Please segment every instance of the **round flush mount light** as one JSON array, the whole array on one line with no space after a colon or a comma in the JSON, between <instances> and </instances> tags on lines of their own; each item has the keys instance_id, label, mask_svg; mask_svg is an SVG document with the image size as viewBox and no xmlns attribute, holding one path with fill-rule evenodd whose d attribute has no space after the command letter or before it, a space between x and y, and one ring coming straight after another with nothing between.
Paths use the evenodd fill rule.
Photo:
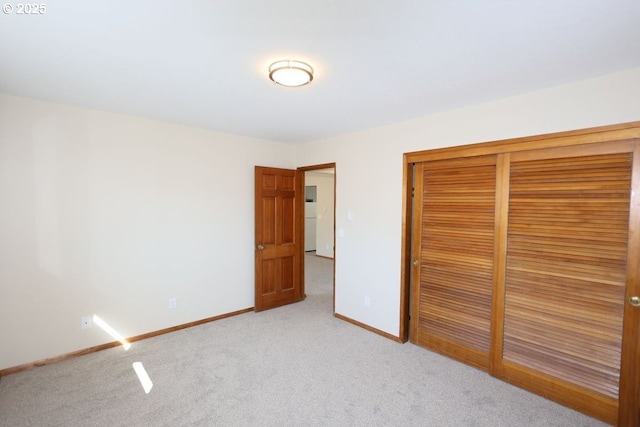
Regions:
<instances>
[{"instance_id":1,"label":"round flush mount light","mask_svg":"<svg viewBox=\"0 0 640 427\"><path fill-rule=\"evenodd\" d=\"M314 70L310 65L300 61L290 60L281 60L273 63L269 66L269 78L275 83L283 86L294 87L303 86L310 83L313 79Z\"/></svg>"}]
</instances>

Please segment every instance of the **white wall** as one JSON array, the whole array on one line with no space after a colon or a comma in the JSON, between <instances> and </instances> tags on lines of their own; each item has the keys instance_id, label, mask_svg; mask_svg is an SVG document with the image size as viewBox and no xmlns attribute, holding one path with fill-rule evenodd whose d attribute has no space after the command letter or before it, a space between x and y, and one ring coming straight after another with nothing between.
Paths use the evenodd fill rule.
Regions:
<instances>
[{"instance_id":1,"label":"white wall","mask_svg":"<svg viewBox=\"0 0 640 427\"><path fill-rule=\"evenodd\" d=\"M336 239L336 312L396 336L399 331L401 231L402 217L402 153L428 149L620 123L640 120L640 68L624 72L468 107L397 124L302 145L297 147L297 163L305 165L335 162L337 171L336 228L344 230L344 237ZM353 221L347 221L347 211L352 211ZM366 307L365 298L369 298L370 306Z\"/></svg>"},{"instance_id":2,"label":"white wall","mask_svg":"<svg viewBox=\"0 0 640 427\"><path fill-rule=\"evenodd\" d=\"M640 120L640 68L629 71L438 114L406 122L297 146L293 146L14 97L0 94L0 370L112 341L96 327L80 330L80 316L96 313L128 337L253 306L253 165L288 167L336 162L336 227L345 233L336 242L336 312L396 336L399 329L402 157L404 152ZM168 310L168 298L177 297L178 309ZM352 211L354 221L347 221L347 211Z\"/></svg>"},{"instance_id":3,"label":"white wall","mask_svg":"<svg viewBox=\"0 0 640 427\"><path fill-rule=\"evenodd\" d=\"M9 96L0 94L0 370L114 340L96 327L80 330L80 317L97 313L124 336L133 336L254 306L253 204L254 165L295 168L294 146ZM177 310L168 310L168 299L177 298Z\"/></svg>"},{"instance_id":4,"label":"white wall","mask_svg":"<svg viewBox=\"0 0 640 427\"><path fill-rule=\"evenodd\" d=\"M307 171L305 175L305 185L315 185L317 188L317 208L316 231L316 255L332 258L334 257L334 193L334 175L327 172Z\"/></svg>"}]
</instances>

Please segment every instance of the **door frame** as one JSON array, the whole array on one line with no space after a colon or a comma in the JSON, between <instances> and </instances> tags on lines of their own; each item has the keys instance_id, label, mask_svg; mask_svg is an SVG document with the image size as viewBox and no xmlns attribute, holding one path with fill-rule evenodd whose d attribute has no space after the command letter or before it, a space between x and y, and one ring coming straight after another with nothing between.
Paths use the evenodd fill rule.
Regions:
<instances>
[{"instance_id":1,"label":"door frame","mask_svg":"<svg viewBox=\"0 0 640 427\"><path fill-rule=\"evenodd\" d=\"M402 240L401 257L401 274L399 322L399 339L403 344L409 340L410 315L410 305L411 283L413 266L412 263L413 225L414 213L413 215L414 182L415 178L414 173L415 165L415 161L411 160L410 153L403 153L403 176L402 199L402 229L401 236Z\"/></svg>"},{"instance_id":2,"label":"door frame","mask_svg":"<svg viewBox=\"0 0 640 427\"><path fill-rule=\"evenodd\" d=\"M305 194L305 186L306 172L323 169L328 169L332 168L334 171L334 177L333 181L334 189L333 195L334 199L333 218L333 240L334 244L333 251L333 267L332 286L333 290L332 295L332 310L335 315L335 277L336 249L336 197L337 177L336 162L328 163L299 167L297 169L300 175L298 191L303 195ZM305 261L305 243L304 239L305 233L304 226L305 204L304 197L298 198L297 214L302 225L301 240L299 251L300 266L299 266L302 297L306 299L305 282L305 271L304 267Z\"/></svg>"}]
</instances>

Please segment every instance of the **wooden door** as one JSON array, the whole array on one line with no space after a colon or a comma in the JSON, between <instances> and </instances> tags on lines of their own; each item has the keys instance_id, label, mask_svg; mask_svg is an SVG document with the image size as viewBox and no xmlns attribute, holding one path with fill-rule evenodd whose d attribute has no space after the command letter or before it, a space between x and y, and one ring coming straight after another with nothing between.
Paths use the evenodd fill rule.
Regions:
<instances>
[{"instance_id":1,"label":"wooden door","mask_svg":"<svg viewBox=\"0 0 640 427\"><path fill-rule=\"evenodd\" d=\"M300 211L300 174L293 170L255 166L255 310L260 311L299 301L303 297L301 275L302 221L303 215Z\"/></svg>"},{"instance_id":2,"label":"wooden door","mask_svg":"<svg viewBox=\"0 0 640 427\"><path fill-rule=\"evenodd\" d=\"M414 264L411 303L410 337L412 342L447 355L485 370L489 369L489 361L494 249L494 225L496 178L496 156L481 157L427 162L416 164L415 182L413 258Z\"/></svg>"},{"instance_id":3,"label":"wooden door","mask_svg":"<svg viewBox=\"0 0 640 427\"><path fill-rule=\"evenodd\" d=\"M617 423L620 393L623 323L629 263L628 255L631 182L633 162L633 143L623 142L586 148L582 147L547 149L511 154L507 171L504 176L508 199L505 204L506 222L506 256L497 304L502 317L497 320L492 374L613 424Z\"/></svg>"}]
</instances>

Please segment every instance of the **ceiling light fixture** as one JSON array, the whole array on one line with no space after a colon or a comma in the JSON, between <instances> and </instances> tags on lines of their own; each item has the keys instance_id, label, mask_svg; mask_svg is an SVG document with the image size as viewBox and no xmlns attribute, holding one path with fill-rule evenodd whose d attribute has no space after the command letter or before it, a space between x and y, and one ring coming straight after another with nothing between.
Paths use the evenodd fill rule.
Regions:
<instances>
[{"instance_id":1,"label":"ceiling light fixture","mask_svg":"<svg viewBox=\"0 0 640 427\"><path fill-rule=\"evenodd\" d=\"M282 60L272 63L269 67L269 78L277 84L290 87L296 87L303 86L310 83L313 79L313 75L314 71L312 67L304 62L292 60Z\"/></svg>"}]
</instances>

